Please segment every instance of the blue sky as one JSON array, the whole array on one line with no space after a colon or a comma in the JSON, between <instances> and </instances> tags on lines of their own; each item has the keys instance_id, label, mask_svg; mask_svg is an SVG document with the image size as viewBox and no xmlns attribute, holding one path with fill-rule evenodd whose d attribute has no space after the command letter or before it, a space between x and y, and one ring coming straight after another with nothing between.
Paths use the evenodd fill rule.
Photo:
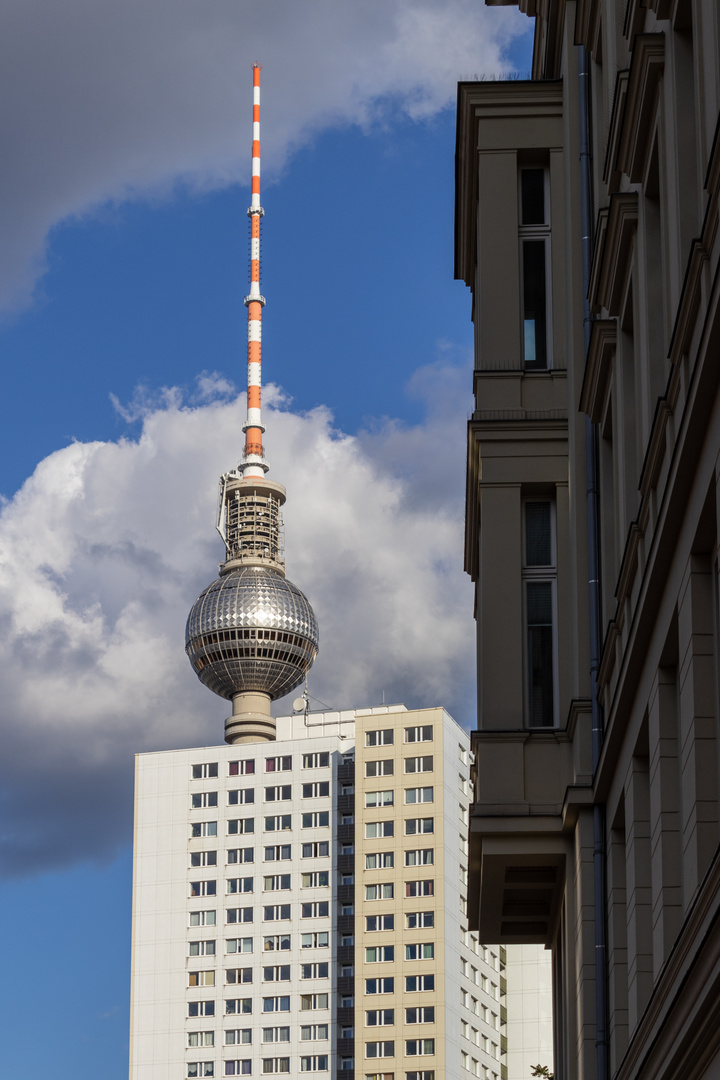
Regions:
<instances>
[{"instance_id":1,"label":"blue sky","mask_svg":"<svg viewBox=\"0 0 720 1080\"><path fill-rule=\"evenodd\" d=\"M0 272L9 301L0 332L4 377L0 438L1 546L10 570L0 580L0 651L8 735L3 906L12 934L6 938L4 1073L111 1080L127 1076L131 861L131 768L133 751L220 740L225 706L195 684L182 653L183 613L217 568L212 516L215 478L238 438L235 399L244 371L249 126L231 112L227 123L238 153L192 114L151 161L157 129L122 123L122 91L108 99L96 66L74 98L69 55L60 48L63 141L38 151L25 171L56 182L11 185L8 197L18 240ZM531 24L526 20L495 34L486 10L453 0L460 13L478 20L478 64L470 65L463 40L445 58L394 43L398 77L363 87L358 27L332 27L355 64L349 89L330 65L316 96L304 84L297 93L310 117L303 127L272 88L273 64L263 70L270 104L263 116L263 146L269 146L263 198L264 375L287 395L275 398L274 475L288 485L288 558L293 579L307 589L326 629L325 660L318 660L315 693L333 704L374 704L381 694L429 705L443 699L462 722L472 724L472 590L461 569L464 419L471 405L470 294L453 280L454 78L529 66ZM388 581L403 574L408 588L394 599L399 622L373 653L363 627L375 622ZM123 138L83 140L90 121L70 125L97 91ZM225 78L233 101L249 102L250 75L234 58ZM422 641L448 639L448 658L433 682ZM149 116L167 117L153 96L152 80L139 72ZM398 19L417 7L434 17L432 6L397 0ZM258 24L252 47L274 40L271 25ZM426 538L446 520L443 554ZM439 432L453 430L449 449L438 454ZM340 606L348 616L337 628L330 616ZM43 127L28 105L30 131ZM129 522L120 548L109 542Z\"/></svg>"}]
</instances>

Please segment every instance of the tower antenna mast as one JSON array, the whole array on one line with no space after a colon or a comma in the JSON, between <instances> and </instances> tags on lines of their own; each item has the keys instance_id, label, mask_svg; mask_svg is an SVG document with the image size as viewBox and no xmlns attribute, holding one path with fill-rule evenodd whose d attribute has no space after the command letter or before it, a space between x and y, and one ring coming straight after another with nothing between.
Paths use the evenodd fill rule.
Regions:
<instances>
[{"instance_id":1,"label":"tower antenna mast","mask_svg":"<svg viewBox=\"0 0 720 1080\"><path fill-rule=\"evenodd\" d=\"M253 108L251 204L247 211L251 225L250 254L250 291L245 301L248 311L247 417L243 427L245 434L244 458L240 470L244 478L263 478L268 469L262 443L262 436L265 429L261 418L261 389L262 311L266 302L260 291L260 252L261 220L264 214L260 201L261 161L260 136L260 82L261 64L254 63L253 68Z\"/></svg>"}]
</instances>

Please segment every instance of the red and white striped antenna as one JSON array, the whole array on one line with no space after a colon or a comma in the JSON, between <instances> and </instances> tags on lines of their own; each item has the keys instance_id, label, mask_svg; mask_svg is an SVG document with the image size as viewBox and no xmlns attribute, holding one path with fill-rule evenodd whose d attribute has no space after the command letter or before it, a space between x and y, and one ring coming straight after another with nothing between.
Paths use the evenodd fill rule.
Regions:
<instances>
[{"instance_id":1,"label":"red and white striped antenna","mask_svg":"<svg viewBox=\"0 0 720 1080\"><path fill-rule=\"evenodd\" d=\"M247 417L243 427L245 434L244 458L240 470L244 479L263 478L268 469L262 443L262 435L265 429L261 418L261 368L262 310L266 302L260 291L260 237L261 219L264 213L260 200L260 78L261 65L256 63L253 67L253 130L252 153L252 187L251 204L247 211L251 227L250 255L251 267L250 293L244 300L248 310L248 363L247 386Z\"/></svg>"}]
</instances>

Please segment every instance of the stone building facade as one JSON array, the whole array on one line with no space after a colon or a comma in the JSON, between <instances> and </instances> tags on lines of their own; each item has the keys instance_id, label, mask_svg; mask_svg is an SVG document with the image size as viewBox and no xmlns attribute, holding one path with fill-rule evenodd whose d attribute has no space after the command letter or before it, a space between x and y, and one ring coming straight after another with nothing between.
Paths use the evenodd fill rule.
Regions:
<instances>
[{"instance_id":1,"label":"stone building facade","mask_svg":"<svg viewBox=\"0 0 720 1080\"><path fill-rule=\"evenodd\" d=\"M544 944L552 950L556 1078L720 1077L720 809L718 797L720 693L717 484L720 479L720 353L718 193L720 186L720 8L714 0L520 0L521 9L536 20L531 80L463 83L459 85L456 169L456 273L472 290L475 333L474 411L468 427L466 567L475 582L478 637L478 729L473 735L477 785L471 818L469 917L483 941Z\"/></svg>"}]
</instances>

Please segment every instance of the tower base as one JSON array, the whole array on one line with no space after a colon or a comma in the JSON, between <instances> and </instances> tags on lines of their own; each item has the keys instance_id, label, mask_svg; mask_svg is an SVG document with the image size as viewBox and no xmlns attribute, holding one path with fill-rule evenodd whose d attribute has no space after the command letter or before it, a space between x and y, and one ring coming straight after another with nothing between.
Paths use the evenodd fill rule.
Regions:
<instances>
[{"instance_id":1,"label":"tower base","mask_svg":"<svg viewBox=\"0 0 720 1080\"><path fill-rule=\"evenodd\" d=\"M233 713L225 722L225 741L230 744L271 741L276 740L276 722L270 711L271 695L260 692L243 692L233 696Z\"/></svg>"}]
</instances>

